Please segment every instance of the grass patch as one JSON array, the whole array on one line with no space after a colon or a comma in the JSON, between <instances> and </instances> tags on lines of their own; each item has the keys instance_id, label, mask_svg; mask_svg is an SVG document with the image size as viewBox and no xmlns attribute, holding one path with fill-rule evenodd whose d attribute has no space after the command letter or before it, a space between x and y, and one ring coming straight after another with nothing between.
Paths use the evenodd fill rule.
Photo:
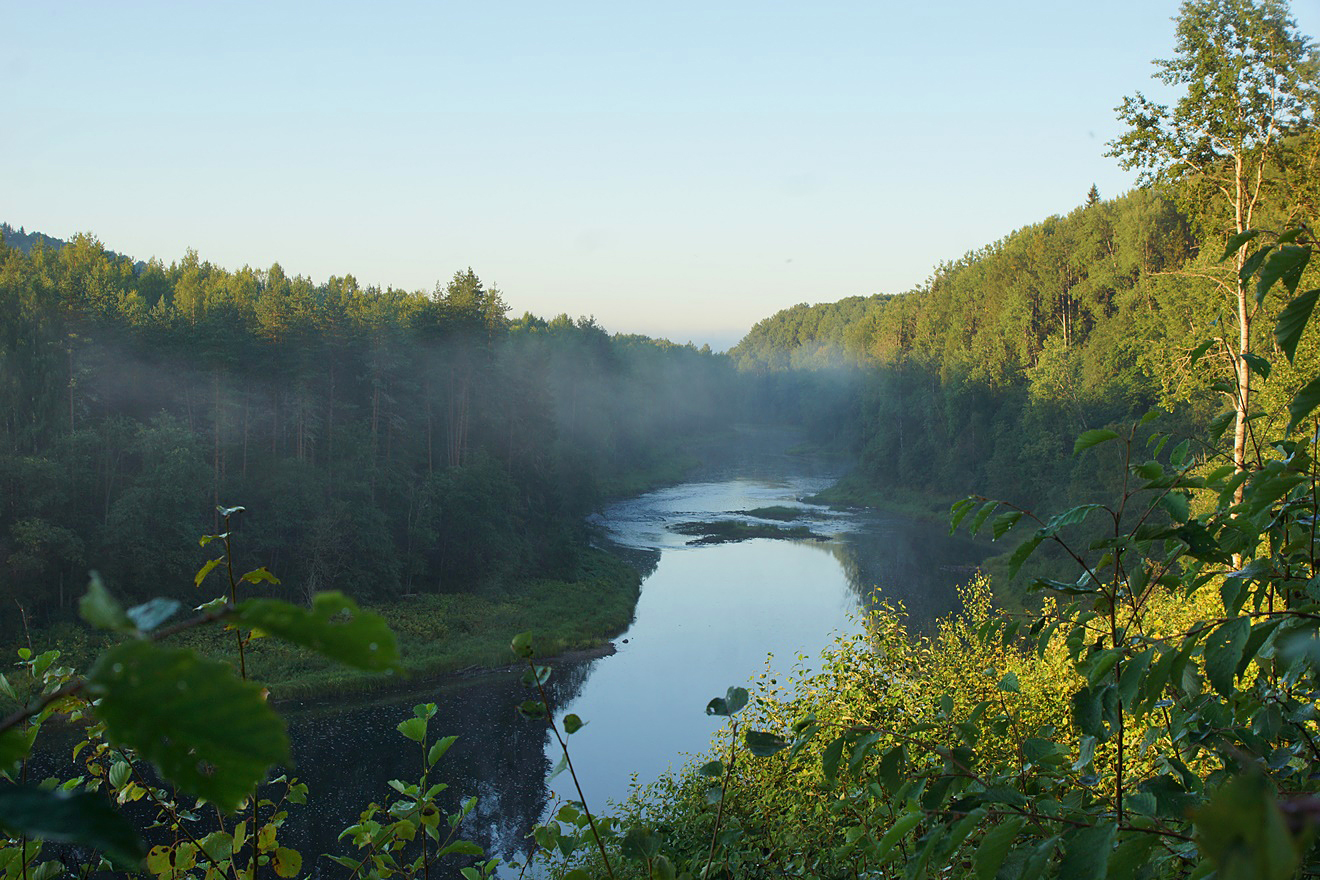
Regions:
<instances>
[{"instance_id":1,"label":"grass patch","mask_svg":"<svg viewBox=\"0 0 1320 880\"><path fill-rule=\"evenodd\" d=\"M808 515L810 511L800 508L777 505L739 511L744 515L760 519L765 519L786 522L792 521Z\"/></svg>"},{"instance_id":2,"label":"grass patch","mask_svg":"<svg viewBox=\"0 0 1320 880\"><path fill-rule=\"evenodd\" d=\"M836 507L868 507L902 514L916 519L947 523L951 506L958 498L947 498L910 490L894 488L879 488L869 484L854 473L846 476L830 487L804 500Z\"/></svg>"},{"instance_id":3,"label":"grass patch","mask_svg":"<svg viewBox=\"0 0 1320 880\"><path fill-rule=\"evenodd\" d=\"M647 464L600 480L600 490L603 497L609 499L631 497L659 488L683 482L693 470L700 466L702 460L691 454L680 450L661 456Z\"/></svg>"},{"instance_id":4,"label":"grass patch","mask_svg":"<svg viewBox=\"0 0 1320 880\"><path fill-rule=\"evenodd\" d=\"M410 678L441 675L470 669L506 667L515 661L508 646L513 635L530 630L536 634L535 647L539 657L599 647L631 624L640 590L640 576L632 566L602 550L586 550L573 580L531 579L501 593L477 594L417 595L386 605L363 605L366 609L383 615L396 635L408 677L359 672L338 665L310 651L265 637L251 641L245 653L249 677L269 688L272 700L300 699L330 694L379 692L408 686ZM32 633L34 646L39 650L53 646L61 649L61 663L83 670L112 641L105 635L73 624L64 623ZM190 647L205 655L238 664L236 636L215 626L186 631L170 639L170 644Z\"/></svg>"},{"instance_id":5,"label":"grass patch","mask_svg":"<svg viewBox=\"0 0 1320 880\"><path fill-rule=\"evenodd\" d=\"M719 520L709 522L693 521L676 524L670 527L678 533L698 537L687 543L698 545L727 543L759 538L786 539L803 539L826 540L824 537L813 532L806 526L785 527L763 523L752 524L731 520Z\"/></svg>"}]
</instances>

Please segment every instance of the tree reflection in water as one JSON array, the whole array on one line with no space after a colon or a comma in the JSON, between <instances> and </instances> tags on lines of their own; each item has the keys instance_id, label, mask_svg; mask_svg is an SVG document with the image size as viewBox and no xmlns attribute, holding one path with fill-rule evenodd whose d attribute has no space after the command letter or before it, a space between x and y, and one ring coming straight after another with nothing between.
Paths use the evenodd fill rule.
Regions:
<instances>
[{"instance_id":1,"label":"tree reflection in water","mask_svg":"<svg viewBox=\"0 0 1320 880\"><path fill-rule=\"evenodd\" d=\"M528 722L513 708L528 697L516 672L494 673L351 707L325 701L287 713L296 767L294 774L310 787L308 806L291 810L284 839L307 854L324 852L352 855L350 844L336 840L340 831L357 820L359 812L373 800L387 804L398 795L387 786L390 779L415 780L420 772L420 749L396 732L397 723L410 716L413 704L434 701L439 709L430 726L434 736L458 735L458 740L437 766L433 780L447 782L446 803L451 809L475 794L479 801L465 823L463 836L502 858L524 860L533 847L527 836L547 806L545 779L550 767L547 757L548 730L543 723ZM583 688L592 660L557 663L547 689L556 705L565 705Z\"/></svg>"}]
</instances>

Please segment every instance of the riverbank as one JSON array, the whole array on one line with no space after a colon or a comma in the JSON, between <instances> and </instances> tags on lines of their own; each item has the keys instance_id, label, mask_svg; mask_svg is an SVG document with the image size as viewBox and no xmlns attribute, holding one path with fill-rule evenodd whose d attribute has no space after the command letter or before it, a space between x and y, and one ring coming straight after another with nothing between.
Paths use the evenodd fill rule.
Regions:
<instances>
[{"instance_id":1,"label":"riverbank","mask_svg":"<svg viewBox=\"0 0 1320 880\"><path fill-rule=\"evenodd\" d=\"M305 649L271 639L255 638L246 645L245 661L249 677L269 688L271 701L308 699L322 696L382 692L408 688L418 679L506 667L513 661L508 642L517 632L534 631L537 656L550 657L577 651L609 650L610 640L630 625L640 593L641 576L633 566L602 549L582 550L572 579L534 579L476 593L415 595L385 606L364 605L365 609L382 615L395 633L407 674L403 676L364 673L342 667ZM39 650L58 646L63 664L85 670L111 640L105 635L78 624L64 623L30 632L32 645ZM238 664L234 636L216 626L180 633L170 643L190 647L205 655Z\"/></svg>"},{"instance_id":2,"label":"riverbank","mask_svg":"<svg viewBox=\"0 0 1320 880\"><path fill-rule=\"evenodd\" d=\"M947 527L952 505L962 499L936 495L902 488L877 488L851 472L832 486L806 500L816 503L839 507L864 507ZM1009 559L1018 545L1030 532L1015 534L1009 543L1001 544L990 539L988 528L970 539L991 551L980 564L980 569L989 579L993 600L996 606L1009 611L1018 611L1034 606L1039 599L1026 589L1035 577L1055 577L1058 567L1051 548L1045 548L1014 578L1009 577Z\"/></svg>"},{"instance_id":3,"label":"riverbank","mask_svg":"<svg viewBox=\"0 0 1320 880\"><path fill-rule=\"evenodd\" d=\"M806 500L815 503L841 507L865 507L899 514L927 522L947 524L951 507L958 499L898 488L879 488L869 485L854 472L850 472L832 486Z\"/></svg>"}]
</instances>

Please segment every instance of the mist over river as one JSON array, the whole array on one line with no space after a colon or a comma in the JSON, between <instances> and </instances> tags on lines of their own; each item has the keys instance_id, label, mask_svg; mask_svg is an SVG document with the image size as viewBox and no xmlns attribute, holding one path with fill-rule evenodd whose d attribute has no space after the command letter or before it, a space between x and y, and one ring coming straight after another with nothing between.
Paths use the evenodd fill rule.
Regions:
<instances>
[{"instance_id":1,"label":"mist over river","mask_svg":"<svg viewBox=\"0 0 1320 880\"><path fill-rule=\"evenodd\" d=\"M703 713L708 700L767 671L779 677L811 662L840 635L859 631L859 612L881 599L905 604L916 628L957 607L956 586L968 579L985 550L948 533L947 525L869 511L839 511L805 501L842 475L838 461L788 453L793 435L761 430L708 461L688 482L611 504L592 519L599 541L639 566L644 576L635 618L610 655L557 661L549 686L557 719L574 712L588 724L570 739L575 769L593 811L626 797L634 780L643 785L707 747L720 721ZM479 800L465 827L466 836L500 857L524 857L530 828L558 801L578 798L568 773L544 782L560 753L544 725L523 720L513 708L529 696L519 681L519 669L417 686L413 692L360 702L320 702L287 711L299 777L310 786L309 806L292 812L286 832L287 842L305 852L351 853L335 837L371 799L389 802L388 779L415 780L420 772L420 750L394 730L418 702L438 703L431 736L458 735L460 739L436 768L455 804L474 794ZM804 528L812 536L792 539L759 537L713 544L693 535L728 521L755 527ZM765 508L775 509L779 521L765 519Z\"/></svg>"}]
</instances>

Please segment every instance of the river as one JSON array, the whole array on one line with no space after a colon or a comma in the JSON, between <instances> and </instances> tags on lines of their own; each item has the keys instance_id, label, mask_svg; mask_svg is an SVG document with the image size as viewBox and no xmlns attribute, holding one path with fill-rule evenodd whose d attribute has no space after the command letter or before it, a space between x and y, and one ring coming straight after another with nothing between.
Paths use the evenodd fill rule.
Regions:
<instances>
[{"instance_id":1,"label":"river","mask_svg":"<svg viewBox=\"0 0 1320 880\"><path fill-rule=\"evenodd\" d=\"M803 501L838 478L838 464L785 453L785 443L740 444L738 454L711 461L692 481L613 504L592 519L601 541L637 564L645 575L634 621L610 655L557 662L549 686L557 718L573 712L588 724L569 740L577 775L589 804L598 811L707 747L720 721L703 713L707 700L768 670L777 677L809 665L836 638L859 630L858 612L881 599L905 604L916 628L957 607L956 585L967 580L985 550L967 541L949 536L947 526L869 511L838 511ZM288 713L298 776L311 787L310 806L293 811L284 839L304 852L350 853L335 837L370 799L390 799L388 780L417 778L420 752L393 729L419 701L438 703L432 735L458 734L459 741L437 767L453 803L475 794L478 806L465 824L465 835L502 858L525 858L528 832L561 799L577 799L569 774L544 782L559 753L544 725L521 720L513 708L529 696L513 670L419 687L415 692L345 705L313 704ZM751 526L807 527L812 538L761 538L700 544L702 530L728 520ZM745 512L777 507L778 522Z\"/></svg>"}]
</instances>

